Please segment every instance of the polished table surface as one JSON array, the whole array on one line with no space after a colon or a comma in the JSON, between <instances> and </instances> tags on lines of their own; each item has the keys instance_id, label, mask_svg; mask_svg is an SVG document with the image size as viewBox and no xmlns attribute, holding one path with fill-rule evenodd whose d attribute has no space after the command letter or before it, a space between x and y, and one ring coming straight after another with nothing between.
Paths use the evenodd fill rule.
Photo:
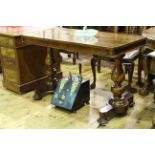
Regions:
<instances>
[{"instance_id":1,"label":"polished table surface","mask_svg":"<svg viewBox=\"0 0 155 155\"><path fill-rule=\"evenodd\" d=\"M93 54L95 49L96 54L103 55L117 55L125 53L125 52L133 49L135 45L137 49L137 45L139 45L140 46L144 44L145 40L145 37L138 35L131 35L114 33L102 32L97 32L97 34L93 36L89 36L89 34L81 33L84 31L82 30L71 29L55 27L49 29L48 27L25 27L19 26L13 27L5 27L1 26L0 29L0 35L15 36L19 36L23 37L24 44L25 43L38 44L42 45L43 44L44 45L43 41L46 41L47 46L52 46L57 47L58 45L60 49L63 48L67 49L71 51L76 51L76 47L79 52L82 50L82 53L88 52L86 51L89 50L90 54ZM42 43L40 42L38 41L42 41ZM48 41L50 41L49 45ZM72 45L74 46L72 49ZM53 44L56 43L55 45Z\"/></svg>"},{"instance_id":2,"label":"polished table surface","mask_svg":"<svg viewBox=\"0 0 155 155\"><path fill-rule=\"evenodd\" d=\"M51 45L47 44L47 46L52 46L52 42L53 43L53 47L65 48L67 50L74 51L76 50L80 52L82 50L82 54L83 53L87 52L88 49L90 54L109 55L117 55L122 54L127 51L133 49L133 46L138 45L140 46L144 44L145 40L145 37L137 35L132 35L113 33L103 32L99 32L94 36L90 36L84 33L82 35L83 30L70 29L62 28L55 27L55 28L33 32L26 32L22 34L24 37L24 41L29 43L34 41L34 43L38 43L32 39L34 38L42 41L50 41ZM41 43L39 44L45 44L43 43L39 42ZM82 49L83 47L84 47L83 51ZM71 47L74 46L73 48ZM95 54L94 52L95 49Z\"/></svg>"}]
</instances>

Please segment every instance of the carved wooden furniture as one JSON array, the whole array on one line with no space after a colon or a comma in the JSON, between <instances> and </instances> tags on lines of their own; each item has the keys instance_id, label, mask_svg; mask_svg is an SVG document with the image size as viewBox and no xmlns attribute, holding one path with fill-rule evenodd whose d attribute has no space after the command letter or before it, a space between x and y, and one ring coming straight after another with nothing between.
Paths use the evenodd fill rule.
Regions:
<instances>
[{"instance_id":1,"label":"carved wooden furniture","mask_svg":"<svg viewBox=\"0 0 155 155\"><path fill-rule=\"evenodd\" d=\"M36 88L40 83L44 83L47 79L47 75L46 73L47 67L45 63L45 59L47 54L47 49L44 47L34 45L30 44L25 44L21 35L22 33L32 31L37 29L35 28L31 29L27 27L0 27L0 38L1 56L1 60L3 72L3 85L4 87L17 93L24 93ZM57 63L56 68L59 72L60 70L60 63L58 62L56 57L55 60Z\"/></svg>"},{"instance_id":2,"label":"carved wooden furniture","mask_svg":"<svg viewBox=\"0 0 155 155\"><path fill-rule=\"evenodd\" d=\"M144 71L145 77L145 81L146 79L148 70L147 63L147 54L148 54L153 51L153 50L148 47L149 46L145 46L142 48L141 49L138 62L138 79L137 84L139 87L143 87L144 85L144 83L142 81L142 71ZM144 95L148 94L147 93L147 91L143 89L143 90L140 91L141 95L143 94Z\"/></svg>"},{"instance_id":3,"label":"carved wooden furniture","mask_svg":"<svg viewBox=\"0 0 155 155\"><path fill-rule=\"evenodd\" d=\"M150 28L148 29L143 32L143 36L147 37L147 41L146 45L143 49L142 56L141 54L141 59L139 65L139 74L140 74L142 69L144 69L145 75L145 80L144 87L141 89L140 94L143 95L143 96L148 94L150 90L149 87L150 86L152 85L152 80L154 77L153 69L152 65L153 67L154 58L154 54L151 54L155 48L155 38L154 40L155 32L155 28ZM139 78L138 83L141 83L141 78ZM141 77L140 75L139 77Z\"/></svg>"},{"instance_id":4,"label":"carved wooden furniture","mask_svg":"<svg viewBox=\"0 0 155 155\"><path fill-rule=\"evenodd\" d=\"M134 69L135 63L134 65L134 60L137 59L140 53L139 50L135 50L131 52L126 54L123 58L122 61L125 66L125 73L128 73L128 88L129 90L134 92L136 90L131 87L132 80ZM96 62L97 64L97 69L100 74L101 66L101 60L109 61L110 62L114 62L115 60L111 58L106 57L102 57L94 55L92 59L91 60L91 64L93 75L93 81L91 85L90 84L91 89L94 89L96 86Z\"/></svg>"},{"instance_id":5,"label":"carved wooden furniture","mask_svg":"<svg viewBox=\"0 0 155 155\"><path fill-rule=\"evenodd\" d=\"M133 87L131 90L131 85L133 74L135 64L134 66L134 60L138 58L140 52L138 51L140 50L135 50L131 52L126 54L123 58L123 62L125 66L125 70L127 74L128 72L128 87L130 91L135 91L135 90ZM105 57L102 56L102 57L96 55L95 54L91 60L91 65L93 73L93 83L91 85L91 89L94 89L96 86L96 70L95 66L97 62L97 69L100 74L101 68L101 60L110 61L110 62L115 60ZM133 34L135 33L135 29L139 29L137 27L133 26L126 26L125 29L125 33L129 34ZM119 32L119 27L117 26L113 27L107 27L112 29L111 30L111 31L117 33Z\"/></svg>"},{"instance_id":6,"label":"carved wooden furniture","mask_svg":"<svg viewBox=\"0 0 155 155\"><path fill-rule=\"evenodd\" d=\"M152 81L153 78L155 78L155 52L151 52L154 50L155 50L155 27L151 27L153 28L146 29L143 33L143 36L147 37L147 43L148 49L149 47L152 51L145 57L146 59L145 68L146 66L146 74L144 88L142 92L142 95L147 95L149 92L149 85L153 84ZM149 110L154 111L155 111L155 103L154 103L152 103L148 108ZM152 128L155 128L155 114L152 121ZM155 102L155 87L153 91L154 95L154 102Z\"/></svg>"},{"instance_id":7,"label":"carved wooden furniture","mask_svg":"<svg viewBox=\"0 0 155 155\"><path fill-rule=\"evenodd\" d=\"M27 45L31 44L32 45L36 45L45 47L49 47L54 49L65 50L73 52L78 51L79 53L92 55L107 56L115 59L115 64L112 73L111 77L114 82L114 84L111 89L113 96L110 100L108 104L110 104L116 113L123 114L127 111L128 107L131 102L130 99L132 98L128 98L127 99L128 95L122 97L122 95L125 90L124 86L122 86L122 82L123 82L125 78L124 73L122 66L122 59L125 53L126 53L135 49L139 49L141 47L145 45L146 41L145 37L136 35L116 34L104 32L99 32L93 37L84 37L86 36L77 37L77 30L72 29L58 28L51 28L53 29L49 29L37 32L31 33L24 33L22 36L23 42ZM51 75L51 79L53 79L52 73ZM54 54L57 51L53 51Z\"/></svg>"}]
</instances>

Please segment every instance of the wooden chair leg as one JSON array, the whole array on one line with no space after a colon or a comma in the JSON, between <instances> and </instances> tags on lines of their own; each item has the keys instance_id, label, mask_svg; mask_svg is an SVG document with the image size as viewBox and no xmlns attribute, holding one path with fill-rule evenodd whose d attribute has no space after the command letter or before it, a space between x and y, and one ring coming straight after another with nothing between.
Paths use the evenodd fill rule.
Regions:
<instances>
[{"instance_id":1,"label":"wooden chair leg","mask_svg":"<svg viewBox=\"0 0 155 155\"><path fill-rule=\"evenodd\" d=\"M132 87L131 87L133 75L135 64L133 63L126 63L125 66L125 68L128 74L128 87L130 91L132 91Z\"/></svg>"},{"instance_id":2,"label":"wooden chair leg","mask_svg":"<svg viewBox=\"0 0 155 155\"><path fill-rule=\"evenodd\" d=\"M60 55L60 61L62 64L63 59L62 55L60 53L59 57Z\"/></svg>"},{"instance_id":3,"label":"wooden chair leg","mask_svg":"<svg viewBox=\"0 0 155 155\"><path fill-rule=\"evenodd\" d=\"M76 62L76 53L73 53L73 63L75 66Z\"/></svg>"},{"instance_id":4,"label":"wooden chair leg","mask_svg":"<svg viewBox=\"0 0 155 155\"><path fill-rule=\"evenodd\" d=\"M76 58L79 59L79 54L80 53L76 52Z\"/></svg>"},{"instance_id":5,"label":"wooden chair leg","mask_svg":"<svg viewBox=\"0 0 155 155\"><path fill-rule=\"evenodd\" d=\"M98 61L97 68L98 73L101 73L101 60L99 59L98 58L97 63Z\"/></svg>"},{"instance_id":6,"label":"wooden chair leg","mask_svg":"<svg viewBox=\"0 0 155 155\"><path fill-rule=\"evenodd\" d=\"M90 86L91 89L95 89L96 87L96 59L95 58L91 58L91 65L93 76L93 81L91 85Z\"/></svg>"},{"instance_id":7,"label":"wooden chair leg","mask_svg":"<svg viewBox=\"0 0 155 155\"><path fill-rule=\"evenodd\" d=\"M140 55L138 61L138 79L137 84L140 88L141 87L143 86L142 79L142 72L143 68L142 61L142 55Z\"/></svg>"}]
</instances>

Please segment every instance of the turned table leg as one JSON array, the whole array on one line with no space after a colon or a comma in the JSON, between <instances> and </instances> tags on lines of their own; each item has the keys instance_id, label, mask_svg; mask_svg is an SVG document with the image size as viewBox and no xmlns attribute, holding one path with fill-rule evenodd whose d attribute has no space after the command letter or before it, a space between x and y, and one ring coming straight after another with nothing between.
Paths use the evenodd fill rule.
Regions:
<instances>
[{"instance_id":1,"label":"turned table leg","mask_svg":"<svg viewBox=\"0 0 155 155\"><path fill-rule=\"evenodd\" d=\"M56 62L55 58L56 60L56 56L58 60L59 57L60 59L58 50L49 48L47 48L48 58L48 69L47 73L48 79L46 83L42 84L41 83L39 87L38 85L38 87L35 91L34 98L33 96L34 100L38 100L42 99L43 96L50 93L54 93L53 92L55 89L57 85L58 80L57 75Z\"/></svg>"},{"instance_id":2,"label":"turned table leg","mask_svg":"<svg viewBox=\"0 0 155 155\"><path fill-rule=\"evenodd\" d=\"M114 84L111 88L112 94L113 92L113 96L112 98L109 102L112 106L113 107L115 112L119 114L123 114L127 112L128 106L128 101L124 98L122 98L122 94L124 93L125 89L126 88L122 86L122 82L125 80L125 76L122 65L122 58L118 58L115 63L115 64L114 68L112 72L111 79L113 80Z\"/></svg>"},{"instance_id":3,"label":"turned table leg","mask_svg":"<svg viewBox=\"0 0 155 155\"><path fill-rule=\"evenodd\" d=\"M142 53L140 53L138 60L138 80L136 84L140 87L143 87L142 78L142 72L143 66L142 62L143 64L142 57Z\"/></svg>"},{"instance_id":4,"label":"turned table leg","mask_svg":"<svg viewBox=\"0 0 155 155\"><path fill-rule=\"evenodd\" d=\"M96 87L96 60L93 56L93 58L91 58L91 65L93 76L93 81L91 85L90 86L91 89L95 89Z\"/></svg>"},{"instance_id":5,"label":"turned table leg","mask_svg":"<svg viewBox=\"0 0 155 155\"><path fill-rule=\"evenodd\" d=\"M114 67L112 73L111 78L114 83L112 87L111 86L111 91L113 95L111 99L110 99L108 104L104 107L100 109L100 117L98 121L100 125L105 125L109 119L110 119L111 115L115 114L119 114L121 115L126 114L127 110L128 110L128 106L132 106L129 104L133 104L134 103L133 99L133 95L129 92L125 93L125 88L126 87L122 86L122 82L125 80L125 76L122 65L122 57L120 57L116 59Z\"/></svg>"},{"instance_id":6,"label":"turned table leg","mask_svg":"<svg viewBox=\"0 0 155 155\"><path fill-rule=\"evenodd\" d=\"M139 94L143 96L145 96L149 94L149 85L150 85L152 81L150 82L148 69L149 65L148 57L147 56L144 56L143 60L144 58L143 64L145 76L144 77L145 82L144 83L144 87L140 89Z\"/></svg>"}]
</instances>

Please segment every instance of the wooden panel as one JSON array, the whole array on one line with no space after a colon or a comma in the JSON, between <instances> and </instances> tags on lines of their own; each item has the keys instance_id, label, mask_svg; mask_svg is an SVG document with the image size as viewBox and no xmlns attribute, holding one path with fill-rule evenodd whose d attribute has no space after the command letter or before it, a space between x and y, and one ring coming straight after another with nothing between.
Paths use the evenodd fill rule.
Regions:
<instances>
[{"instance_id":1,"label":"wooden panel","mask_svg":"<svg viewBox=\"0 0 155 155\"><path fill-rule=\"evenodd\" d=\"M4 69L3 67L3 74L4 80L16 83L17 85L19 82L19 76L16 70L9 69L5 67Z\"/></svg>"},{"instance_id":2,"label":"wooden panel","mask_svg":"<svg viewBox=\"0 0 155 155\"><path fill-rule=\"evenodd\" d=\"M11 47L15 46L15 42L13 38L4 36L0 36L0 40L1 46L6 46Z\"/></svg>"},{"instance_id":3,"label":"wooden panel","mask_svg":"<svg viewBox=\"0 0 155 155\"><path fill-rule=\"evenodd\" d=\"M19 68L20 80L20 84L21 84L32 81L33 80L40 78L46 75L46 70L45 60L47 53L46 48L38 46L26 46L28 47L19 48L17 51L17 56Z\"/></svg>"},{"instance_id":4,"label":"wooden panel","mask_svg":"<svg viewBox=\"0 0 155 155\"><path fill-rule=\"evenodd\" d=\"M40 83L44 82L47 78L46 72L47 68L46 63L47 50L45 47L37 46L29 45L31 46L27 46L15 49L11 48L2 47L1 50L2 64L4 72L4 74L3 85L7 88L15 92L20 93L24 93L31 90L36 88ZM60 67L59 54L55 52L56 62L56 68L58 73L57 77L61 77Z\"/></svg>"},{"instance_id":5,"label":"wooden panel","mask_svg":"<svg viewBox=\"0 0 155 155\"><path fill-rule=\"evenodd\" d=\"M14 59L16 59L16 49L9 48L3 47L1 47L1 56L4 57L8 57Z\"/></svg>"}]
</instances>

